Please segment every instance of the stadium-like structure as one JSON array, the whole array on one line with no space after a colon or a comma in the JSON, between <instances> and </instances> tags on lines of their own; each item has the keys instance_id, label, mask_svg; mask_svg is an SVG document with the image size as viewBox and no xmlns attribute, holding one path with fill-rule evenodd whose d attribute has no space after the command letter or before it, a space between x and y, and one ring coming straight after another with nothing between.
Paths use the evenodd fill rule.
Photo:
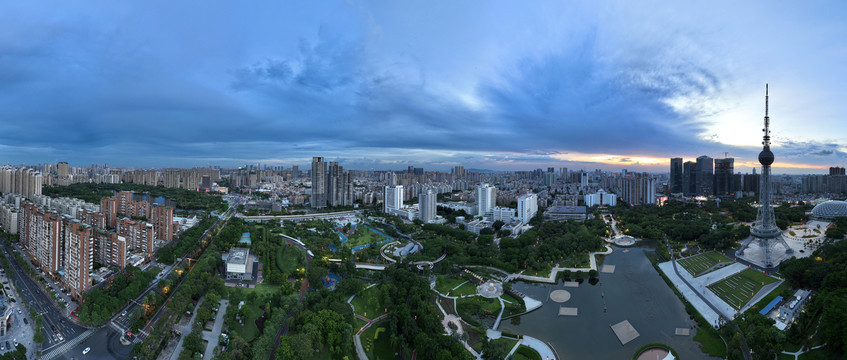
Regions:
<instances>
[{"instance_id":1,"label":"stadium-like structure","mask_svg":"<svg viewBox=\"0 0 847 360\"><path fill-rule=\"evenodd\" d=\"M815 206L812 210L812 214L815 218L824 219L830 219L838 217L847 217L847 201L834 200L830 200L819 204Z\"/></svg>"}]
</instances>

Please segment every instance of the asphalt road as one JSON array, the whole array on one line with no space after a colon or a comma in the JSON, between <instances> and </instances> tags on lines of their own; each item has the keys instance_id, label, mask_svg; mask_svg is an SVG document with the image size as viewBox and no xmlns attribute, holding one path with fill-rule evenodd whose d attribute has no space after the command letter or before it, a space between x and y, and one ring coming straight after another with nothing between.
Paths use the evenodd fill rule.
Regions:
<instances>
[{"instance_id":1,"label":"asphalt road","mask_svg":"<svg viewBox=\"0 0 847 360\"><path fill-rule=\"evenodd\" d=\"M9 278L17 287L21 295L26 298L26 303L35 308L36 311L43 316L43 325L48 338L44 345L43 351L49 351L49 349L73 338L77 336L86 329L66 319L63 314L65 310L60 310L38 284L24 272L24 269L17 262L12 255L11 249L2 244L4 256L7 256L11 266L14 270L14 274L10 274ZM64 340L53 340L54 335L58 336L61 335Z\"/></svg>"}]
</instances>

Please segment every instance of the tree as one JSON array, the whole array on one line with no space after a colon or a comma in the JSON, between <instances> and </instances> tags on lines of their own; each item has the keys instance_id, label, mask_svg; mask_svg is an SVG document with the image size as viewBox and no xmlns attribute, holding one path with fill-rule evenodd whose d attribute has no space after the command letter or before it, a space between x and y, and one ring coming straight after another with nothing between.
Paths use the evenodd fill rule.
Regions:
<instances>
[{"instance_id":1,"label":"tree","mask_svg":"<svg viewBox=\"0 0 847 360\"><path fill-rule=\"evenodd\" d=\"M482 358L485 360L500 360L504 359L510 350L505 342L498 342L487 340L482 342Z\"/></svg>"},{"instance_id":2,"label":"tree","mask_svg":"<svg viewBox=\"0 0 847 360\"><path fill-rule=\"evenodd\" d=\"M496 220L492 225L492 226L495 231L499 231L505 223L505 222L501 220Z\"/></svg>"}]
</instances>

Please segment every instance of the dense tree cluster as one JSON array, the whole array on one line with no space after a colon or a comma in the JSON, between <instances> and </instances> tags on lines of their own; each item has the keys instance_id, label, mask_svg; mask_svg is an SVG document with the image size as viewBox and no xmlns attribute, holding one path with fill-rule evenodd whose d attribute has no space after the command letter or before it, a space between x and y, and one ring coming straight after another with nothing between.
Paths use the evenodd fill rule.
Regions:
<instances>
[{"instance_id":1,"label":"dense tree cluster","mask_svg":"<svg viewBox=\"0 0 847 360\"><path fill-rule=\"evenodd\" d=\"M158 273L157 269L152 269L145 272L140 269L130 265L126 267L124 271L116 276L109 284L93 289L84 295L79 307L76 312L82 322L93 325L102 325L107 321L121 308L147 288Z\"/></svg>"},{"instance_id":2,"label":"dense tree cluster","mask_svg":"<svg viewBox=\"0 0 847 360\"><path fill-rule=\"evenodd\" d=\"M173 264L176 258L185 255L186 253L198 251L201 247L201 237L206 230L214 224L216 218L208 216L202 219L199 223L186 230L173 240L172 242L161 248L156 253L157 261L164 264Z\"/></svg>"},{"instance_id":3,"label":"dense tree cluster","mask_svg":"<svg viewBox=\"0 0 847 360\"><path fill-rule=\"evenodd\" d=\"M814 319L820 316L818 334L829 346L842 353L847 350L847 329L844 325L847 321L847 259L847 242L840 241L826 243L809 257L797 259L793 258L781 264L780 270L792 287L813 289L817 292L803 315L795 326L789 331L789 335L796 336L808 336L813 332L814 324ZM837 219L836 224L846 224L847 219ZM797 341L802 342L802 338Z\"/></svg>"},{"instance_id":4,"label":"dense tree cluster","mask_svg":"<svg viewBox=\"0 0 847 360\"><path fill-rule=\"evenodd\" d=\"M228 207L220 196L212 196L205 193L184 189L135 184L111 184L79 183L66 186L48 187L43 188L43 194L53 197L67 197L78 198L88 202L99 204L101 199L112 196L118 191L130 191L138 193L145 193L154 197L163 197L173 201L178 209L191 210L216 210L223 211Z\"/></svg>"}]
</instances>

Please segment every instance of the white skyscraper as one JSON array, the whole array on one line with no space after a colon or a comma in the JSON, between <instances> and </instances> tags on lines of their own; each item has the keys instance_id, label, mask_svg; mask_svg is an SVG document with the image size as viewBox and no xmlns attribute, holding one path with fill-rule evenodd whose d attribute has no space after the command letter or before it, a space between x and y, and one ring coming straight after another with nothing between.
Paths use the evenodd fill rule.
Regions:
<instances>
[{"instance_id":1,"label":"white skyscraper","mask_svg":"<svg viewBox=\"0 0 847 360\"><path fill-rule=\"evenodd\" d=\"M402 185L397 185L393 186L385 186L384 191L384 212L388 213L392 210L398 210L403 207L404 190Z\"/></svg>"},{"instance_id":2,"label":"white skyscraper","mask_svg":"<svg viewBox=\"0 0 847 360\"><path fill-rule=\"evenodd\" d=\"M486 213L490 212L493 207L496 206L496 188L486 183L479 183L476 188L477 200L478 212L479 216L485 216Z\"/></svg>"},{"instance_id":3,"label":"white skyscraper","mask_svg":"<svg viewBox=\"0 0 847 360\"><path fill-rule=\"evenodd\" d=\"M525 224L536 215L538 208L537 201L538 199L536 194L525 194L527 195L520 196L517 200L517 217L521 223Z\"/></svg>"},{"instance_id":4,"label":"white skyscraper","mask_svg":"<svg viewBox=\"0 0 847 360\"><path fill-rule=\"evenodd\" d=\"M431 189L427 189L419 195L419 214L420 218L424 223L428 223L436 219L436 210L437 206L436 197L436 193Z\"/></svg>"}]
</instances>

